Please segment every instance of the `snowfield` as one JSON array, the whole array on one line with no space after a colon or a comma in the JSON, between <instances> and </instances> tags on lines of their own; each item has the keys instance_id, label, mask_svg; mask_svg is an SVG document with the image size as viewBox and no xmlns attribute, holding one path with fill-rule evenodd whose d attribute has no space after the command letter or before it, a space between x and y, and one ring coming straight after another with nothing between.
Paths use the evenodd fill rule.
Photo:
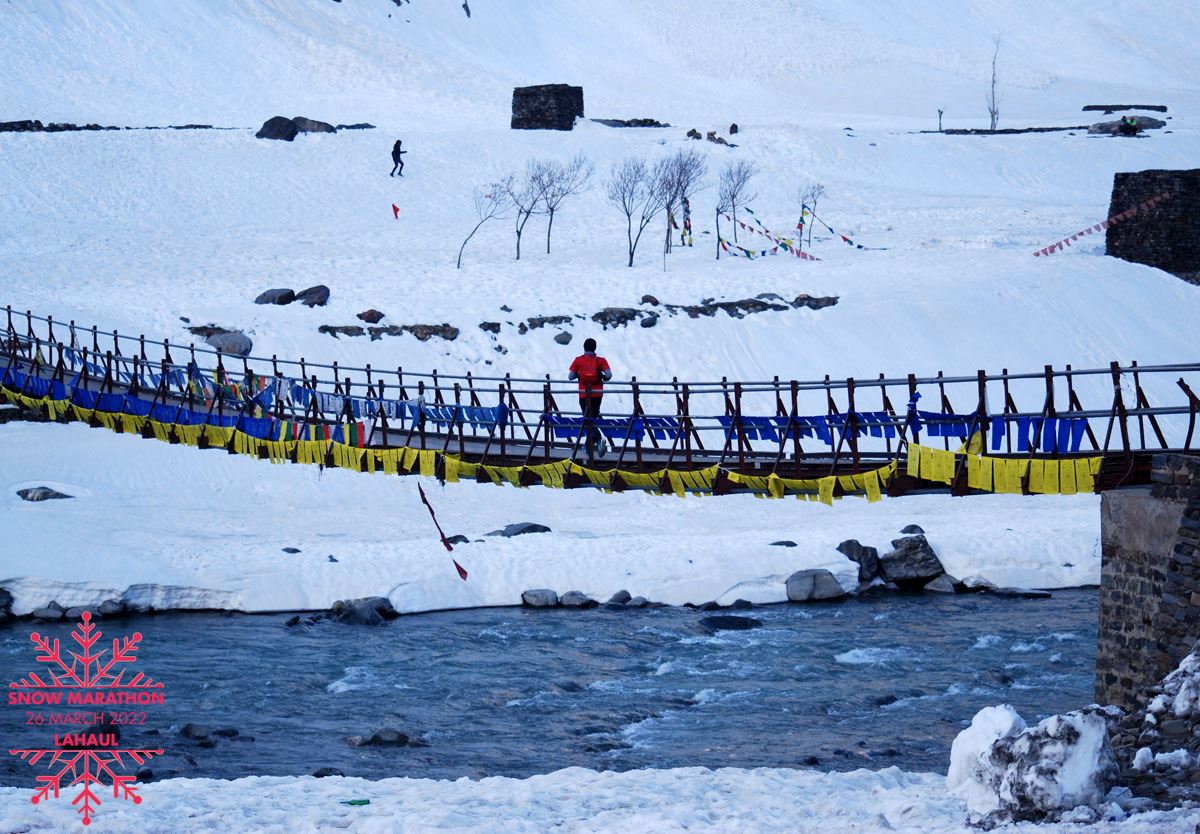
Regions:
<instances>
[{"instance_id":1,"label":"snowfield","mask_svg":"<svg viewBox=\"0 0 1200 834\"><path fill-rule=\"evenodd\" d=\"M634 829L652 832L820 832L824 834L874 834L890 830L907 834L966 834L979 830L965 825L966 805L947 793L943 775L906 773L898 769L837 773L784 769L687 768L616 773L571 768L522 780L499 777L445 781L418 779L297 778L257 777L235 780L173 780L141 786L144 801L136 807L109 801L87 830L98 832L138 831L155 834L232 830L269 833L336 831L376 834L407 832L602 832ZM1191 834L1200 819L1200 809L1148 813L1094 824L1014 825L1001 830L1015 834L1113 834ZM35 808L14 788L0 788L0 826L33 834L70 830L77 825L72 807L64 800ZM352 807L339 804L348 799L370 799L370 806Z\"/></svg>"},{"instance_id":2,"label":"snowfield","mask_svg":"<svg viewBox=\"0 0 1200 834\"><path fill-rule=\"evenodd\" d=\"M621 588L660 602L786 601L785 580L794 570L828 568L848 590L857 584L857 566L834 549L852 537L885 553L907 523L920 524L952 576L981 576L997 585L1048 588L1099 584L1098 496L912 496L867 506L865 499L845 498L831 507L792 499L766 500L748 495L676 498L634 492L608 495L593 489L562 490L422 481L444 531L473 539L447 554L417 493L418 476L396 477L275 464L217 451L176 446L80 425L9 424L0 426L4 455L0 524L9 546L0 551L0 585L14 593L13 612L26 613L53 600L64 606L93 605L111 597L154 608L221 608L255 611L327 608L338 599L384 594L401 612L517 604L524 589L580 590L602 601ZM24 503L15 490L44 483L75 497L69 500ZM519 520L543 523L553 531L508 539L484 535ZM470 572L467 582L458 579L451 556ZM796 547L770 546L778 540L794 540Z\"/></svg>"}]
</instances>

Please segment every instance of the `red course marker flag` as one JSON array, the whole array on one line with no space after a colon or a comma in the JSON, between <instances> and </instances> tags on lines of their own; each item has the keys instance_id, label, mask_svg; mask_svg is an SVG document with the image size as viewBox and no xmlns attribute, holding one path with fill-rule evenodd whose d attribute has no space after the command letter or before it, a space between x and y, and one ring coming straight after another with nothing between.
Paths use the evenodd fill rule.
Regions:
<instances>
[{"instance_id":1,"label":"red course marker flag","mask_svg":"<svg viewBox=\"0 0 1200 834\"><path fill-rule=\"evenodd\" d=\"M457 561L452 559L452 561L460 577L464 581L466 581L468 577L468 573Z\"/></svg>"},{"instance_id":2,"label":"red course marker flag","mask_svg":"<svg viewBox=\"0 0 1200 834\"><path fill-rule=\"evenodd\" d=\"M391 206L394 215L394 219L398 219L400 209L394 202Z\"/></svg>"}]
</instances>

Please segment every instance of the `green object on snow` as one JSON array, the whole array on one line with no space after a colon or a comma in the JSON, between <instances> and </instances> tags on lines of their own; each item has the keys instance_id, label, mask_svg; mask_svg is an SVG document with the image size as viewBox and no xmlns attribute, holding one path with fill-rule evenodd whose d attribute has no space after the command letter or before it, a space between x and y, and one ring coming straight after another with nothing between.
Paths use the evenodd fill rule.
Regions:
<instances>
[{"instance_id":1,"label":"green object on snow","mask_svg":"<svg viewBox=\"0 0 1200 834\"><path fill-rule=\"evenodd\" d=\"M351 799L349 800L342 800L341 803L350 806L363 806L371 804L369 799Z\"/></svg>"}]
</instances>

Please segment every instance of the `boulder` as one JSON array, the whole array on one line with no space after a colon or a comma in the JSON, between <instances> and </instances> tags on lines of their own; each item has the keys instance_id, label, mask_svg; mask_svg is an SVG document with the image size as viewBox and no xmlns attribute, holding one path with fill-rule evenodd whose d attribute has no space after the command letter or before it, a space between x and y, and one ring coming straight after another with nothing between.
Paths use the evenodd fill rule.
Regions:
<instances>
[{"instance_id":1,"label":"boulder","mask_svg":"<svg viewBox=\"0 0 1200 834\"><path fill-rule=\"evenodd\" d=\"M660 316L656 313L650 313L643 318L639 323L641 328L651 328L657 325Z\"/></svg>"},{"instance_id":2,"label":"boulder","mask_svg":"<svg viewBox=\"0 0 1200 834\"><path fill-rule=\"evenodd\" d=\"M331 124L301 116L292 117L292 121L296 126L298 132L305 133L336 133L336 128Z\"/></svg>"},{"instance_id":3,"label":"boulder","mask_svg":"<svg viewBox=\"0 0 1200 834\"><path fill-rule=\"evenodd\" d=\"M229 355L240 356L248 356L253 346L252 340L241 331L218 331L206 337L205 342L216 350Z\"/></svg>"},{"instance_id":4,"label":"boulder","mask_svg":"<svg viewBox=\"0 0 1200 834\"><path fill-rule=\"evenodd\" d=\"M375 129L376 126L369 123L355 123L351 124L342 124L336 125L337 130L358 130Z\"/></svg>"},{"instance_id":5,"label":"boulder","mask_svg":"<svg viewBox=\"0 0 1200 834\"><path fill-rule=\"evenodd\" d=\"M598 603L581 592L577 591L569 591L561 596L559 600L559 604L564 607L579 608L589 608L596 607Z\"/></svg>"},{"instance_id":6,"label":"boulder","mask_svg":"<svg viewBox=\"0 0 1200 834\"><path fill-rule=\"evenodd\" d=\"M713 611L720 610L722 606L715 601L708 601L696 606L697 610L704 611Z\"/></svg>"},{"instance_id":7,"label":"boulder","mask_svg":"<svg viewBox=\"0 0 1200 834\"><path fill-rule=\"evenodd\" d=\"M66 499L74 497L61 493L51 488L44 486L39 486L18 490L16 494L23 500L30 502L39 502L49 500Z\"/></svg>"},{"instance_id":8,"label":"boulder","mask_svg":"<svg viewBox=\"0 0 1200 834\"><path fill-rule=\"evenodd\" d=\"M255 134L256 138L289 141L293 141L300 129L291 118L276 116L268 119Z\"/></svg>"},{"instance_id":9,"label":"boulder","mask_svg":"<svg viewBox=\"0 0 1200 834\"><path fill-rule=\"evenodd\" d=\"M540 524L528 522L521 522L507 525L502 529L489 532L485 535L492 536L512 537L526 534L551 532L550 528Z\"/></svg>"},{"instance_id":10,"label":"boulder","mask_svg":"<svg viewBox=\"0 0 1200 834\"><path fill-rule=\"evenodd\" d=\"M944 593L952 594L956 593L956 582L952 577L944 573L929 582L924 587L925 592Z\"/></svg>"},{"instance_id":11,"label":"boulder","mask_svg":"<svg viewBox=\"0 0 1200 834\"><path fill-rule=\"evenodd\" d=\"M205 726L192 723L186 723L180 731L180 736L187 739L199 741L210 737L210 732Z\"/></svg>"},{"instance_id":12,"label":"boulder","mask_svg":"<svg viewBox=\"0 0 1200 834\"><path fill-rule=\"evenodd\" d=\"M737 123L731 123L728 131L730 135L734 135L739 132L739 128Z\"/></svg>"},{"instance_id":13,"label":"boulder","mask_svg":"<svg viewBox=\"0 0 1200 834\"><path fill-rule=\"evenodd\" d=\"M734 599L734 602L729 605L729 610L745 610L753 608L753 603L743 598Z\"/></svg>"},{"instance_id":14,"label":"boulder","mask_svg":"<svg viewBox=\"0 0 1200 834\"><path fill-rule=\"evenodd\" d=\"M559 344L564 346L570 344L573 337L571 333L566 331L562 331L554 336L554 341Z\"/></svg>"},{"instance_id":15,"label":"boulder","mask_svg":"<svg viewBox=\"0 0 1200 834\"><path fill-rule=\"evenodd\" d=\"M789 540L781 540L770 543L770 546L775 546L792 548L797 546L796 542Z\"/></svg>"},{"instance_id":16,"label":"boulder","mask_svg":"<svg viewBox=\"0 0 1200 834\"><path fill-rule=\"evenodd\" d=\"M295 300L309 307L321 306L325 306L328 302L330 295L330 289L324 285L317 285L296 293Z\"/></svg>"},{"instance_id":17,"label":"boulder","mask_svg":"<svg viewBox=\"0 0 1200 834\"><path fill-rule=\"evenodd\" d=\"M386 597L369 597L363 598L337 601L331 608L331 612L336 620L343 623L361 625L380 625L386 620L396 619L399 615Z\"/></svg>"},{"instance_id":18,"label":"boulder","mask_svg":"<svg viewBox=\"0 0 1200 834\"><path fill-rule=\"evenodd\" d=\"M637 596L632 598L626 603L626 607L635 608L643 608L649 606L649 602L645 597Z\"/></svg>"},{"instance_id":19,"label":"boulder","mask_svg":"<svg viewBox=\"0 0 1200 834\"><path fill-rule=\"evenodd\" d=\"M787 600L795 602L840 598L846 594L831 572L825 569L808 569L795 572L786 581Z\"/></svg>"},{"instance_id":20,"label":"boulder","mask_svg":"<svg viewBox=\"0 0 1200 834\"><path fill-rule=\"evenodd\" d=\"M143 766L138 768L135 774L136 781L140 783L147 783L153 781L154 777L154 772L149 766Z\"/></svg>"},{"instance_id":21,"label":"boulder","mask_svg":"<svg viewBox=\"0 0 1200 834\"><path fill-rule=\"evenodd\" d=\"M406 734L390 728L385 728L377 731L371 736L367 743L372 745L381 746L403 746L408 743L409 738Z\"/></svg>"},{"instance_id":22,"label":"boulder","mask_svg":"<svg viewBox=\"0 0 1200 834\"><path fill-rule=\"evenodd\" d=\"M945 572L943 567L924 535L917 535L892 541L894 550L880 557L880 575L889 582L893 582L905 589L917 589Z\"/></svg>"},{"instance_id":23,"label":"boulder","mask_svg":"<svg viewBox=\"0 0 1200 834\"><path fill-rule=\"evenodd\" d=\"M311 775L317 778L335 777L341 777L345 775L342 771L337 768L331 767L323 767L316 770Z\"/></svg>"},{"instance_id":24,"label":"boulder","mask_svg":"<svg viewBox=\"0 0 1200 834\"><path fill-rule=\"evenodd\" d=\"M67 609L64 613L64 617L69 620L79 620L85 612L92 612L92 606L75 606Z\"/></svg>"},{"instance_id":25,"label":"boulder","mask_svg":"<svg viewBox=\"0 0 1200 834\"><path fill-rule=\"evenodd\" d=\"M6 611L11 609L13 598L12 594L5 588L0 588L0 610ZM620 592L622 593L626 593L626 598L628 598L627 592Z\"/></svg>"},{"instance_id":26,"label":"boulder","mask_svg":"<svg viewBox=\"0 0 1200 834\"><path fill-rule=\"evenodd\" d=\"M628 591L622 589L612 595L608 601L609 604L614 604L623 605L629 603L632 598Z\"/></svg>"},{"instance_id":27,"label":"boulder","mask_svg":"<svg viewBox=\"0 0 1200 834\"><path fill-rule=\"evenodd\" d=\"M48 606L36 609L31 612L31 616L35 619L49 622L53 622L62 620L65 612L61 608Z\"/></svg>"},{"instance_id":28,"label":"boulder","mask_svg":"<svg viewBox=\"0 0 1200 834\"><path fill-rule=\"evenodd\" d=\"M282 552L289 554L298 554L302 551L298 548L290 546L282 548Z\"/></svg>"},{"instance_id":29,"label":"boulder","mask_svg":"<svg viewBox=\"0 0 1200 834\"><path fill-rule=\"evenodd\" d=\"M287 288L277 288L266 290L259 294L255 299L254 303L261 305L286 305L295 300L296 296L294 290Z\"/></svg>"},{"instance_id":30,"label":"boulder","mask_svg":"<svg viewBox=\"0 0 1200 834\"><path fill-rule=\"evenodd\" d=\"M372 308L358 314L357 313L357 318L369 324L376 324L386 315L379 310Z\"/></svg>"},{"instance_id":31,"label":"boulder","mask_svg":"<svg viewBox=\"0 0 1200 834\"><path fill-rule=\"evenodd\" d=\"M649 294L644 294L641 298L640 303L644 304L648 304L652 306L658 306L660 303L657 297Z\"/></svg>"},{"instance_id":32,"label":"boulder","mask_svg":"<svg viewBox=\"0 0 1200 834\"><path fill-rule=\"evenodd\" d=\"M906 535L924 534L925 532L919 525L913 524L909 524L902 529L899 533Z\"/></svg>"},{"instance_id":33,"label":"boulder","mask_svg":"<svg viewBox=\"0 0 1200 834\"><path fill-rule=\"evenodd\" d=\"M1088 135L1121 135L1121 120L1096 123L1088 127ZM1147 116L1137 116L1138 132L1149 129L1160 129L1166 126L1165 121Z\"/></svg>"},{"instance_id":34,"label":"boulder","mask_svg":"<svg viewBox=\"0 0 1200 834\"><path fill-rule=\"evenodd\" d=\"M470 540L465 535L459 534L448 537L447 542L452 545L470 543Z\"/></svg>"},{"instance_id":35,"label":"boulder","mask_svg":"<svg viewBox=\"0 0 1200 834\"><path fill-rule=\"evenodd\" d=\"M501 324L498 322L482 322L479 326L482 331L498 334L501 328Z\"/></svg>"},{"instance_id":36,"label":"boulder","mask_svg":"<svg viewBox=\"0 0 1200 834\"><path fill-rule=\"evenodd\" d=\"M701 626L710 631L731 630L749 630L763 626L762 621L755 618L731 615L714 615L702 618L699 622Z\"/></svg>"},{"instance_id":37,"label":"boulder","mask_svg":"<svg viewBox=\"0 0 1200 834\"><path fill-rule=\"evenodd\" d=\"M554 591L549 589L531 589L523 592L521 597L523 606L538 608L556 607L559 602L558 594Z\"/></svg>"},{"instance_id":38,"label":"boulder","mask_svg":"<svg viewBox=\"0 0 1200 834\"><path fill-rule=\"evenodd\" d=\"M846 540L839 544L836 549L859 566L859 582L869 582L879 574L879 561L877 548L864 546L856 540Z\"/></svg>"}]
</instances>

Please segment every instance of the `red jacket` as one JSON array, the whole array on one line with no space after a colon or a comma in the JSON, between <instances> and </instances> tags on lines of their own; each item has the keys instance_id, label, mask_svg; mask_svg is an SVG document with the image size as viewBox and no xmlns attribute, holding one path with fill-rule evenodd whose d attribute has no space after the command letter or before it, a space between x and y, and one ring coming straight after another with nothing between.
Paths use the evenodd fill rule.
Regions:
<instances>
[{"instance_id":1,"label":"red jacket","mask_svg":"<svg viewBox=\"0 0 1200 834\"><path fill-rule=\"evenodd\" d=\"M581 397L589 396L596 397L602 396L604 379L611 378L611 370L606 359L597 355L585 353L577 357L572 363L569 369L572 374L578 376L579 392Z\"/></svg>"}]
</instances>

